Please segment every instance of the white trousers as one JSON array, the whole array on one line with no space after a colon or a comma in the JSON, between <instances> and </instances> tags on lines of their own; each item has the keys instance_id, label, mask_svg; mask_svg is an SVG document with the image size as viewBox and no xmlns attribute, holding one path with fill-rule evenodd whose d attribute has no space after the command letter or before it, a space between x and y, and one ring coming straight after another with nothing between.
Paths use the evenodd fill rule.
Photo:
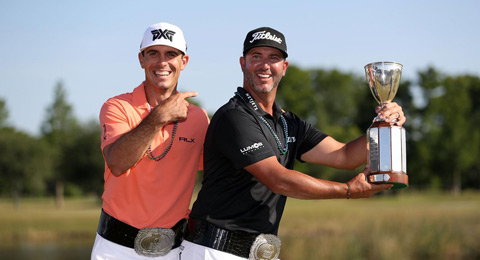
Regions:
<instances>
[{"instance_id":1,"label":"white trousers","mask_svg":"<svg viewBox=\"0 0 480 260\"><path fill-rule=\"evenodd\" d=\"M248 258L242 258L232 254L213 249L193 243L184 239L180 248L179 256L179 260L244 260Z\"/></svg>"},{"instance_id":2,"label":"white trousers","mask_svg":"<svg viewBox=\"0 0 480 260\"><path fill-rule=\"evenodd\" d=\"M179 248L172 249L166 256L160 257L150 257L138 255L133 248L126 247L112 242L103 238L97 232L91 256L91 260L179 260ZM188 259L187 257L183 259Z\"/></svg>"}]
</instances>

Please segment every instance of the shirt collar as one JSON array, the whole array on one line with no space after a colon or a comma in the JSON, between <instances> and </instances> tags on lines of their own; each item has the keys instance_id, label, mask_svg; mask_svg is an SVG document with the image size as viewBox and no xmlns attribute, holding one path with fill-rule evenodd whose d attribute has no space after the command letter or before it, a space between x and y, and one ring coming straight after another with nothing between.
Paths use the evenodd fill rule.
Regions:
<instances>
[{"instance_id":1,"label":"shirt collar","mask_svg":"<svg viewBox=\"0 0 480 260\"><path fill-rule=\"evenodd\" d=\"M246 89L242 87L238 87L237 89L236 96L237 96L244 102L247 107L253 111L256 115L261 116L270 115L264 111L258 104ZM282 114L282 108L275 102L274 101L273 110L274 116L275 118L279 118Z\"/></svg>"},{"instance_id":2,"label":"shirt collar","mask_svg":"<svg viewBox=\"0 0 480 260\"><path fill-rule=\"evenodd\" d=\"M134 89L132 94L133 96L133 103L135 107L139 107L147 110L150 111L150 106L148 103L146 96L145 86L145 82L144 80L139 86ZM174 94L178 93L178 90L175 90L175 93L172 94Z\"/></svg>"},{"instance_id":3,"label":"shirt collar","mask_svg":"<svg viewBox=\"0 0 480 260\"><path fill-rule=\"evenodd\" d=\"M147 99L146 100L145 85L143 81L139 86L134 89L132 95L133 103L135 107L138 107L149 110L149 105Z\"/></svg>"}]
</instances>

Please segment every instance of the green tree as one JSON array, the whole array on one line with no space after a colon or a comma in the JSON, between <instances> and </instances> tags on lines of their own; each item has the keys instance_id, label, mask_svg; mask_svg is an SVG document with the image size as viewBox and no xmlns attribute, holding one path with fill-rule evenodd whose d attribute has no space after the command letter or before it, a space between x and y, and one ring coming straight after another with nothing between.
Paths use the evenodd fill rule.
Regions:
<instances>
[{"instance_id":1,"label":"green tree","mask_svg":"<svg viewBox=\"0 0 480 260\"><path fill-rule=\"evenodd\" d=\"M7 109L5 100L4 100L0 98L0 128L7 126L7 121L9 114L8 109Z\"/></svg>"},{"instance_id":2,"label":"green tree","mask_svg":"<svg viewBox=\"0 0 480 260\"><path fill-rule=\"evenodd\" d=\"M1 195L9 192L18 208L21 195L30 195L37 196L45 194L46 188L45 183L45 179L49 177L52 173L52 169L51 156L49 146L42 141L32 137L24 133L15 131L12 127L0 129L0 191Z\"/></svg>"},{"instance_id":3,"label":"green tree","mask_svg":"<svg viewBox=\"0 0 480 260\"><path fill-rule=\"evenodd\" d=\"M425 183L424 187L451 189L453 193L458 194L462 189L462 185L469 187L478 187L478 162L480 142L480 129L478 121L480 117L479 100L480 78L466 75L452 76L447 76L440 73L433 68L428 68L424 71L419 72L419 83L425 103L423 106L407 109L411 114L409 118L413 147L409 151L409 170L413 170L409 178L419 185ZM477 186L468 180L477 180ZM462 176L471 176L471 178L463 180Z\"/></svg>"},{"instance_id":4,"label":"green tree","mask_svg":"<svg viewBox=\"0 0 480 260\"><path fill-rule=\"evenodd\" d=\"M309 72L301 69L293 65L290 65L285 76L280 83L276 101L285 109L292 111L299 115L306 117L311 123L316 123L316 117L313 116L312 110L316 104L313 98L315 93L313 85L311 81L311 77Z\"/></svg>"},{"instance_id":5,"label":"green tree","mask_svg":"<svg viewBox=\"0 0 480 260\"><path fill-rule=\"evenodd\" d=\"M435 126L433 118L427 111L430 97L433 97L434 89L441 85L443 79L442 75L432 68L426 70L418 73L419 81L419 86L417 94L421 96L419 99L423 100L423 104L412 107L407 111L409 112L406 125L411 127L407 130L407 134L410 138L410 142L406 143L408 147L414 147L407 150L408 170L410 183L415 183L415 186L421 188L430 188L434 189L441 188L441 179L438 173L438 170L434 168L436 164L435 160L436 156L432 149L436 142L430 135L431 128Z\"/></svg>"},{"instance_id":6,"label":"green tree","mask_svg":"<svg viewBox=\"0 0 480 260\"><path fill-rule=\"evenodd\" d=\"M77 122L73 114L73 107L67 102L65 89L62 82L58 82L54 91L54 99L52 104L46 109L46 117L41 126L41 133L43 138L52 148L54 155L54 170L53 181L55 184L55 195L57 207L62 207L64 199L64 188L66 177L69 173L65 172L70 162L68 161L66 152L74 144L74 135L78 128Z\"/></svg>"},{"instance_id":7,"label":"green tree","mask_svg":"<svg viewBox=\"0 0 480 260\"><path fill-rule=\"evenodd\" d=\"M101 131L101 127L97 121L90 121L85 124L81 124L73 137L73 144L66 149L65 154L65 158L69 163L65 165L65 170L68 174L68 187L77 187L72 190L81 190L83 194L91 194L100 195L103 191L103 183L104 161L100 147Z\"/></svg>"}]
</instances>

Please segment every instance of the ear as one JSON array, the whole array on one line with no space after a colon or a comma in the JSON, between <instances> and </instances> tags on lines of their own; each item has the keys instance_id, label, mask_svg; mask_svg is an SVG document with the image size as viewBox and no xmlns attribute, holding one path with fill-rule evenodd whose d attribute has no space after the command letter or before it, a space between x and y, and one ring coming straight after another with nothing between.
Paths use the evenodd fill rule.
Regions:
<instances>
[{"instance_id":1,"label":"ear","mask_svg":"<svg viewBox=\"0 0 480 260\"><path fill-rule=\"evenodd\" d=\"M187 65L189 60L189 56L186 54L184 55L183 55L182 59L182 63L181 70L183 70L186 66Z\"/></svg>"},{"instance_id":2,"label":"ear","mask_svg":"<svg viewBox=\"0 0 480 260\"><path fill-rule=\"evenodd\" d=\"M144 69L144 57L142 53L140 52L139 51L138 56L139 62L141 66L142 69Z\"/></svg>"},{"instance_id":3,"label":"ear","mask_svg":"<svg viewBox=\"0 0 480 260\"><path fill-rule=\"evenodd\" d=\"M242 55L239 59L240 65L243 73L244 71L245 73L244 69L245 65L244 67L245 63L245 57L243 56Z\"/></svg>"},{"instance_id":4,"label":"ear","mask_svg":"<svg viewBox=\"0 0 480 260\"><path fill-rule=\"evenodd\" d=\"M288 68L289 62L285 60L284 64L283 75L284 76L285 76L287 68Z\"/></svg>"}]
</instances>

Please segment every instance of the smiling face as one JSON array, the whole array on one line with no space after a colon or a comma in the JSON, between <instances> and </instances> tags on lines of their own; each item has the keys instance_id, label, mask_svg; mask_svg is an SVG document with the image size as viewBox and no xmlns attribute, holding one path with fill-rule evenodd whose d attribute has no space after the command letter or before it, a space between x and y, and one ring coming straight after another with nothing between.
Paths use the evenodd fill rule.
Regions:
<instances>
[{"instance_id":1,"label":"smiling face","mask_svg":"<svg viewBox=\"0 0 480 260\"><path fill-rule=\"evenodd\" d=\"M266 93L270 92L277 87L281 79L285 74L289 62L285 60L282 53L278 49L269 47L256 47L249 50L245 55L246 56L240 58L241 67L244 74L244 87L248 90L260 93Z\"/></svg>"},{"instance_id":2,"label":"smiling face","mask_svg":"<svg viewBox=\"0 0 480 260\"><path fill-rule=\"evenodd\" d=\"M178 50L168 46L156 45L147 48L141 53L138 56L141 66L145 71L145 86L148 88L153 88L158 91L167 91L176 87L180 73L185 67L188 62L189 57Z\"/></svg>"}]
</instances>

